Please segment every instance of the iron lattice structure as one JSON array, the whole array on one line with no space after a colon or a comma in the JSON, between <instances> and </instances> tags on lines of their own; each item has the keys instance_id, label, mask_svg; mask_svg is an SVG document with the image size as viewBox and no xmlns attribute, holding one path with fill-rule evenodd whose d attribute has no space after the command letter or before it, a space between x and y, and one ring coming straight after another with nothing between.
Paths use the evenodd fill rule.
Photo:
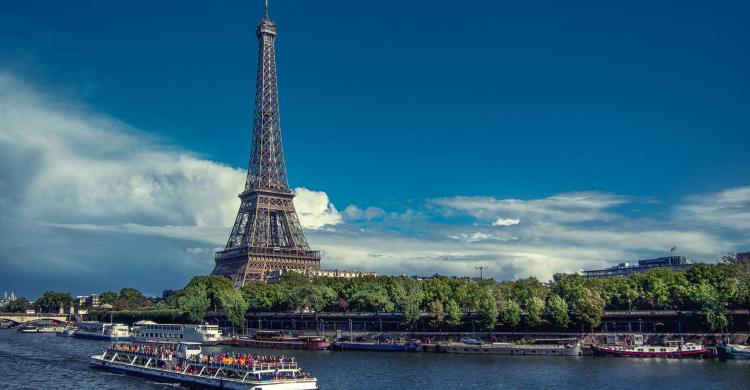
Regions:
<instances>
[{"instance_id":1,"label":"iron lattice structure","mask_svg":"<svg viewBox=\"0 0 750 390\"><path fill-rule=\"evenodd\" d=\"M275 58L276 25L269 19L266 0L265 15L259 24L256 32L259 42L259 50L251 152L248 173L244 190L239 196L241 203L237 217L225 248L215 254L215 267L212 274L226 276L232 279L236 286L241 287L251 280L265 280L268 271L279 269L320 269L320 252L311 250L305 237L293 204L293 194L288 184L282 144Z\"/></svg>"}]
</instances>

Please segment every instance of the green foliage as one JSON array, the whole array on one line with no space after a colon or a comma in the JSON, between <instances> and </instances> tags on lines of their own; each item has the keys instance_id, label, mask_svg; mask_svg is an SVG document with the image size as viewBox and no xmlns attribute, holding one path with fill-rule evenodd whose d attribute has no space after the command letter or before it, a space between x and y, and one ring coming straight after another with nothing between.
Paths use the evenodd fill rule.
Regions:
<instances>
[{"instance_id":1,"label":"green foliage","mask_svg":"<svg viewBox=\"0 0 750 390\"><path fill-rule=\"evenodd\" d=\"M544 299L538 296L532 296L527 298L524 305L526 313L525 323L532 327L538 326L547 322L543 319L543 315L545 310L545 303Z\"/></svg>"},{"instance_id":2,"label":"green foliage","mask_svg":"<svg viewBox=\"0 0 750 390\"><path fill-rule=\"evenodd\" d=\"M566 301L557 294L551 294L548 299L546 306L546 311L551 319L554 326L560 329L567 328L570 322L568 305Z\"/></svg>"},{"instance_id":3,"label":"green foliage","mask_svg":"<svg viewBox=\"0 0 750 390\"><path fill-rule=\"evenodd\" d=\"M238 327L243 327L245 324L245 315L248 309L248 304L241 292L233 288L231 289L223 289L218 291L217 294L219 300L222 308L225 312L229 322Z\"/></svg>"},{"instance_id":4,"label":"green foliage","mask_svg":"<svg viewBox=\"0 0 750 390\"><path fill-rule=\"evenodd\" d=\"M429 311L432 318L431 325L435 328L441 328L443 323L445 322L445 317L444 306L441 301L435 300L430 303L429 307Z\"/></svg>"},{"instance_id":5,"label":"green foliage","mask_svg":"<svg viewBox=\"0 0 750 390\"><path fill-rule=\"evenodd\" d=\"M113 307L117 310L131 310L135 309L144 308L148 306L149 302L142 292L136 289L132 288L123 288L118 294Z\"/></svg>"},{"instance_id":6,"label":"green foliage","mask_svg":"<svg viewBox=\"0 0 750 390\"><path fill-rule=\"evenodd\" d=\"M201 284L195 283L197 284L189 285L183 290L180 298L178 298L178 303L181 310L188 313L190 320L194 323L198 323L202 322L209 309L211 302L208 297L208 292L205 284Z\"/></svg>"},{"instance_id":7,"label":"green foliage","mask_svg":"<svg viewBox=\"0 0 750 390\"><path fill-rule=\"evenodd\" d=\"M456 301L452 299L448 299L445 305L446 319L448 325L455 328L461 325L463 321L463 314L459 306Z\"/></svg>"},{"instance_id":8,"label":"green foliage","mask_svg":"<svg viewBox=\"0 0 750 390\"><path fill-rule=\"evenodd\" d=\"M705 315L707 324L712 331L721 331L730 324L731 320L730 314L722 302L719 292L714 288L705 282L701 282L690 287L688 294L692 303L697 307L699 312Z\"/></svg>"},{"instance_id":9,"label":"green foliage","mask_svg":"<svg viewBox=\"0 0 750 390\"><path fill-rule=\"evenodd\" d=\"M502 307L500 311L500 320L502 324L513 328L517 326L520 322L521 318L521 308L519 304L512 300L507 301L503 302Z\"/></svg>"},{"instance_id":10,"label":"green foliage","mask_svg":"<svg viewBox=\"0 0 750 390\"><path fill-rule=\"evenodd\" d=\"M114 306L117 300L118 296L119 295L115 292L111 291L106 291L102 293L101 292L99 299L99 303L102 304L109 304Z\"/></svg>"},{"instance_id":11,"label":"green foliage","mask_svg":"<svg viewBox=\"0 0 750 390\"><path fill-rule=\"evenodd\" d=\"M254 282L243 287L242 291L248 304L250 310L256 312L282 311L287 309L288 305L288 298L283 285L279 284L266 284L262 282Z\"/></svg>"},{"instance_id":12,"label":"green foliage","mask_svg":"<svg viewBox=\"0 0 750 390\"><path fill-rule=\"evenodd\" d=\"M592 328L598 326L601 322L604 310L604 300L601 296L598 291L585 287L583 287L573 298L572 306L573 310L577 315L580 321L588 325Z\"/></svg>"},{"instance_id":13,"label":"green foliage","mask_svg":"<svg viewBox=\"0 0 750 390\"><path fill-rule=\"evenodd\" d=\"M495 297L488 288L480 288L477 300L477 311L479 318L479 325L483 328L489 331L493 330L497 322L497 318L499 313Z\"/></svg>"},{"instance_id":14,"label":"green foliage","mask_svg":"<svg viewBox=\"0 0 750 390\"><path fill-rule=\"evenodd\" d=\"M27 310L32 309L32 306L26 298L18 298L18 299L11 301L1 308L0 312L1 311L9 313L21 313Z\"/></svg>"},{"instance_id":15,"label":"green foliage","mask_svg":"<svg viewBox=\"0 0 750 390\"><path fill-rule=\"evenodd\" d=\"M34 302L35 309L39 309L44 312L58 312L61 306L66 312L73 303L73 300L70 293L47 291L39 299Z\"/></svg>"}]
</instances>

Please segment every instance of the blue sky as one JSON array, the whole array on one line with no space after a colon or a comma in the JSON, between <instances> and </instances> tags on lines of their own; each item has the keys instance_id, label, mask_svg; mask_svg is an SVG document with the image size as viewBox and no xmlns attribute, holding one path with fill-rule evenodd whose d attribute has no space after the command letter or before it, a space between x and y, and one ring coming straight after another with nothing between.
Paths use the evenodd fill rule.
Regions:
<instances>
[{"instance_id":1,"label":"blue sky","mask_svg":"<svg viewBox=\"0 0 750 390\"><path fill-rule=\"evenodd\" d=\"M749 6L746 2L605 2L373 1L271 1L271 15L280 28L277 46L282 122L290 185L307 189L298 198L312 244L324 250L324 266L376 270L383 273L473 273L473 265L486 264L496 278L538 277L661 254L675 244L687 255L710 262L728 250L750 249L750 161L746 153L750 145ZM0 147L5 153L0 179L4 206L2 231L35 231L41 240L4 239L0 264L10 270L0 277L0 288L32 295L46 288L65 288L80 293L132 285L153 293L183 285L190 275L211 271L211 252L226 239L248 154L257 47L254 31L262 11L260 1L226 2L65 2L24 1L0 3L0 80L6 90L0 103ZM169 280L148 275L150 267L173 273ZM104 189L121 191L117 203ZM14 265L20 258L39 267Z\"/></svg>"}]
</instances>

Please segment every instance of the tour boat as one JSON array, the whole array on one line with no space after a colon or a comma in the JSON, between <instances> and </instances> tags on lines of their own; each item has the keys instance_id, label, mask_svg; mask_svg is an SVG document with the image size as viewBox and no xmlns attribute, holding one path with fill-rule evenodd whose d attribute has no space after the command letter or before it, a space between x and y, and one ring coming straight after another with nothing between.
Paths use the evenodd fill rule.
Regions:
<instances>
[{"instance_id":1,"label":"tour boat","mask_svg":"<svg viewBox=\"0 0 750 390\"><path fill-rule=\"evenodd\" d=\"M331 344L327 339L321 336L289 336L277 331L258 331L255 337L236 337L229 341L229 344L240 347L257 348L291 349L314 350L324 350L329 348Z\"/></svg>"},{"instance_id":2,"label":"tour boat","mask_svg":"<svg viewBox=\"0 0 750 390\"><path fill-rule=\"evenodd\" d=\"M509 355L540 356L581 356L581 345L577 342L562 344L526 344L504 343L495 342L497 343L484 343L479 345L463 343L454 343L443 345L442 348L445 352L460 354L490 354Z\"/></svg>"},{"instance_id":3,"label":"tour boat","mask_svg":"<svg viewBox=\"0 0 750 390\"><path fill-rule=\"evenodd\" d=\"M79 322L77 331L74 333L73 337L77 338L116 341L127 341L129 338L129 329L127 325L123 324L114 323L86 322Z\"/></svg>"},{"instance_id":4,"label":"tour boat","mask_svg":"<svg viewBox=\"0 0 750 390\"><path fill-rule=\"evenodd\" d=\"M166 324L160 324L150 321L139 321L132 326L130 332L130 339L134 341L145 342L164 342L173 343L182 341L189 342L195 342L206 345L216 345L223 340L222 334L217 325L210 325L206 324L200 325Z\"/></svg>"},{"instance_id":5,"label":"tour boat","mask_svg":"<svg viewBox=\"0 0 750 390\"><path fill-rule=\"evenodd\" d=\"M202 354L200 344L196 343L181 342L177 344L138 344L114 343L102 353L90 357L90 364L97 368L163 381L172 381L193 386L229 389L264 390L317 390L317 379L301 371L293 358L273 358L265 357L261 360L251 362L245 361L220 362Z\"/></svg>"},{"instance_id":6,"label":"tour boat","mask_svg":"<svg viewBox=\"0 0 750 390\"><path fill-rule=\"evenodd\" d=\"M594 356L636 357L648 357L671 358L694 357L704 357L710 355L710 351L700 344L690 343L684 343L681 341L668 341L666 345L648 345L644 344L640 345L615 345L613 346L607 345L602 346L596 345L591 346Z\"/></svg>"}]
</instances>

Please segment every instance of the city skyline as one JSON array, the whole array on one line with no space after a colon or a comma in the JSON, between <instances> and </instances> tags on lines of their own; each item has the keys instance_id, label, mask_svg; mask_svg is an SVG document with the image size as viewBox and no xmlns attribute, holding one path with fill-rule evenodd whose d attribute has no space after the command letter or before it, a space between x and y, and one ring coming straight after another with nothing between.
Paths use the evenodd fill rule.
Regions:
<instances>
[{"instance_id":1,"label":"city skyline","mask_svg":"<svg viewBox=\"0 0 750 390\"><path fill-rule=\"evenodd\" d=\"M748 144L748 54L743 38L749 31L742 19L747 4L710 8L692 2L595 6L546 4L541 10L476 1L459 8L454 2L420 4L281 1L270 4L282 38L278 43L279 85L290 186L296 189L295 203L311 246L322 250L323 268L375 270L382 274L475 274L474 266L489 266L485 273L500 280L534 275L544 280L554 273L609 266L618 262L666 254L676 245L678 254L713 262L728 251L750 251L750 161L745 157ZM260 1L206 9L193 3L142 10L82 3L59 5L0 5L0 234L0 286L19 295L38 295L45 290L70 290L75 295L134 286L151 294L183 286L192 275L211 273L214 251L225 243L237 209L247 167L257 46L253 31L263 9ZM617 25L606 23L616 13Z\"/></svg>"}]
</instances>

